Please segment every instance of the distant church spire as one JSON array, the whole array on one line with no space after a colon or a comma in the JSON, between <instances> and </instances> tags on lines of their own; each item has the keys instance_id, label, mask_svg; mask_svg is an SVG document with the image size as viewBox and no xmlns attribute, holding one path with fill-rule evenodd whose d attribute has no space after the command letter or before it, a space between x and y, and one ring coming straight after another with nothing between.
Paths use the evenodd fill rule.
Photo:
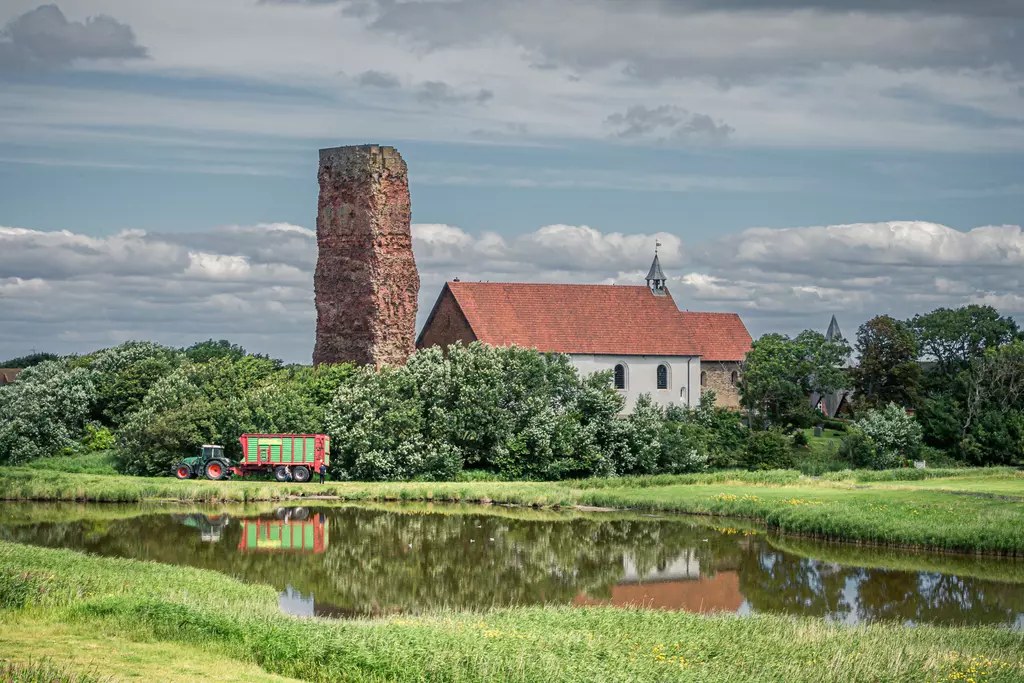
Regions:
<instances>
[{"instance_id":1,"label":"distant church spire","mask_svg":"<svg viewBox=\"0 0 1024 683\"><path fill-rule=\"evenodd\" d=\"M658 256L658 248L662 244L656 240L654 260L646 277L647 285L655 296L663 296L667 293L665 289L666 278L661 268Z\"/></svg>"},{"instance_id":2,"label":"distant church spire","mask_svg":"<svg viewBox=\"0 0 1024 683\"><path fill-rule=\"evenodd\" d=\"M843 338L836 316L834 314L832 317L826 333L826 341L836 341Z\"/></svg>"}]
</instances>

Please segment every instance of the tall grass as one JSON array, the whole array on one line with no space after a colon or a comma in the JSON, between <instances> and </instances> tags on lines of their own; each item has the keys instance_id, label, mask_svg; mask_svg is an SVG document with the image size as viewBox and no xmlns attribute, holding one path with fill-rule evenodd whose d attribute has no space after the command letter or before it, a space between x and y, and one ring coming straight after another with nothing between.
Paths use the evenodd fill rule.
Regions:
<instances>
[{"instance_id":1,"label":"tall grass","mask_svg":"<svg viewBox=\"0 0 1024 683\"><path fill-rule=\"evenodd\" d=\"M0 681L7 683L97 683L110 680L109 678L76 671L66 666L56 665L45 660L22 663L0 660Z\"/></svg>"},{"instance_id":2,"label":"tall grass","mask_svg":"<svg viewBox=\"0 0 1024 683\"><path fill-rule=\"evenodd\" d=\"M17 610L19 618L85 625L131 639L213 648L222 656L255 663L267 671L304 680L330 681L594 681L598 680L783 681L910 681L955 680L980 662L989 681L1015 681L1024 678L1024 642L1018 634L994 628L902 628L898 623L849 628L812 618L705 616L685 613L607 608L514 608L471 613L445 612L412 617L398 616L379 620L335 622L287 617L276 612L276 594L270 588L244 585L212 572L0 543L0 594L4 610Z\"/></svg>"},{"instance_id":3,"label":"tall grass","mask_svg":"<svg viewBox=\"0 0 1024 683\"><path fill-rule=\"evenodd\" d=\"M43 458L26 463L25 467L32 469L68 473L113 476L117 475L113 451L99 451L99 452Z\"/></svg>"}]
</instances>

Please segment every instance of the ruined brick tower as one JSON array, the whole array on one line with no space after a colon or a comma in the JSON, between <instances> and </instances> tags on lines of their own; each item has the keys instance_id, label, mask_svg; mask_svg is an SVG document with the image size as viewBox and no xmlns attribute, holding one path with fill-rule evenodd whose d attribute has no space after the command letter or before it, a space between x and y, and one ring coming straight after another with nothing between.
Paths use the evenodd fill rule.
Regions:
<instances>
[{"instance_id":1,"label":"ruined brick tower","mask_svg":"<svg viewBox=\"0 0 1024 683\"><path fill-rule=\"evenodd\" d=\"M417 304L420 282L413 254L410 226L411 210L406 164L395 148L375 145L320 149L319 182L320 190L317 225L318 259L314 281L317 316L317 334L313 357L314 364L348 362L379 365L402 365L414 349Z\"/></svg>"}]
</instances>

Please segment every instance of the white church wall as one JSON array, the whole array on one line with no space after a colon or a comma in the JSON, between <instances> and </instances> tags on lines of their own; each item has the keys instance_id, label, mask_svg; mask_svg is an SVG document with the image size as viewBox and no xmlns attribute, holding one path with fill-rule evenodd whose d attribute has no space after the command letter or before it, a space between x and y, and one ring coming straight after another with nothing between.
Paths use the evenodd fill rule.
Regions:
<instances>
[{"instance_id":1,"label":"white church wall","mask_svg":"<svg viewBox=\"0 0 1024 683\"><path fill-rule=\"evenodd\" d=\"M623 364L626 370L626 388L620 392L626 397L625 413L631 412L640 394L649 393L654 402L664 407L671 405L696 407L700 397L700 356L583 355L570 354L571 361L583 376L601 371L612 371L619 363ZM657 367L663 364L668 367L668 389L657 389Z\"/></svg>"}]
</instances>

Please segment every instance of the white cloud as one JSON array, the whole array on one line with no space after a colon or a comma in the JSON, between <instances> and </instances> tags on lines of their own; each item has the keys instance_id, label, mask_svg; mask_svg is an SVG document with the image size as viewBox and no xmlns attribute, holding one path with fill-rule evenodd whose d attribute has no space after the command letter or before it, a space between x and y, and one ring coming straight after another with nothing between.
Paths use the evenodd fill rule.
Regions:
<instances>
[{"instance_id":1,"label":"white cloud","mask_svg":"<svg viewBox=\"0 0 1024 683\"><path fill-rule=\"evenodd\" d=\"M860 322L883 311L901 317L939 307L985 302L1012 316L1024 314L1024 280L1019 276L1024 240L1019 226L983 227L965 232L921 221L753 230L704 245L686 245L676 236L664 233L604 233L586 226L550 225L510 239L491 233L472 234L445 224L413 225L414 250L422 281L419 316L421 324L444 282L448 279L533 282L642 283L657 239L671 292L681 309L739 312L755 336L768 331L796 332L807 327L822 328L834 312L851 334ZM0 227L0 357L19 355L34 348L61 352L86 351L133 338L180 345L211 337L229 338L256 350L299 362L309 361L315 330L312 277L317 255L314 231L287 223L227 227L196 233L157 234L131 231L104 237Z\"/></svg>"}]
</instances>

